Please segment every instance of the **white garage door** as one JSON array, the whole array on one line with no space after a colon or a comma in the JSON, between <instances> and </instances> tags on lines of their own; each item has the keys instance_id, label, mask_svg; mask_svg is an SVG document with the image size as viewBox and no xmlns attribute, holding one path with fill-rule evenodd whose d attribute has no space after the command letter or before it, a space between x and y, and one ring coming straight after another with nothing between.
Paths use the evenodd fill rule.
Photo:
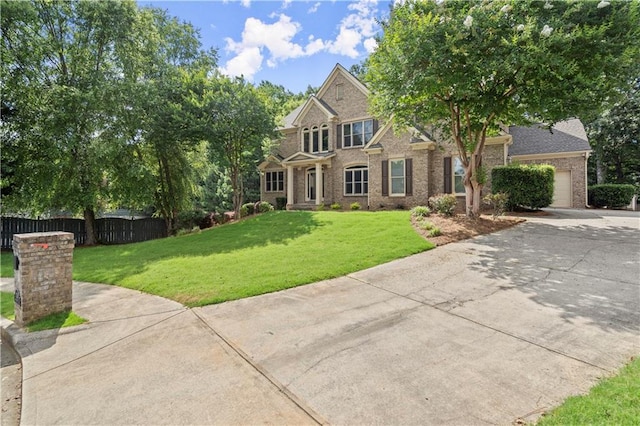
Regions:
<instances>
[{"instance_id":1,"label":"white garage door","mask_svg":"<svg viewBox=\"0 0 640 426\"><path fill-rule=\"evenodd\" d=\"M554 191L554 195L553 200L551 207L572 207L571 178L571 170L556 170L555 172Z\"/></svg>"}]
</instances>

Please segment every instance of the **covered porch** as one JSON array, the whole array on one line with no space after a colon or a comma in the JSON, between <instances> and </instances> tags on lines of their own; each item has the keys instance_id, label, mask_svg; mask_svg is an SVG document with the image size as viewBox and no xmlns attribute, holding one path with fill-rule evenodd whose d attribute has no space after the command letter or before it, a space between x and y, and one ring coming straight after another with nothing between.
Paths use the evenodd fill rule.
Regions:
<instances>
[{"instance_id":1,"label":"covered porch","mask_svg":"<svg viewBox=\"0 0 640 426\"><path fill-rule=\"evenodd\" d=\"M324 203L326 196L326 192L327 180L325 176L327 169L331 168L331 160L335 155L335 153L312 154L303 152L298 152L283 160L281 164L286 170L286 200L287 198L286 206L288 210L297 209L302 210L306 209L311 210ZM299 190L303 187L303 191Z\"/></svg>"}]
</instances>

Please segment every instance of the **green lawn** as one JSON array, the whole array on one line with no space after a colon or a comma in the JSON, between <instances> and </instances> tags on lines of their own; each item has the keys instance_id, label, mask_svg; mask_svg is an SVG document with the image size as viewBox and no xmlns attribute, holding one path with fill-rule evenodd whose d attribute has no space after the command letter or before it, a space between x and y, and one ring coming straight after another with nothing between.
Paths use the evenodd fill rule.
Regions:
<instances>
[{"instance_id":1,"label":"green lawn","mask_svg":"<svg viewBox=\"0 0 640 426\"><path fill-rule=\"evenodd\" d=\"M569 425L610 425L623 426L640 425L640 358L636 358L625 367L616 376L603 380L596 386L591 389L588 395L571 397L566 400L563 404L540 419L536 426Z\"/></svg>"},{"instance_id":2,"label":"green lawn","mask_svg":"<svg viewBox=\"0 0 640 426\"><path fill-rule=\"evenodd\" d=\"M69 327L81 324L87 321L83 318L71 311L66 311L49 315L33 322L27 325L27 330L31 332L40 331L49 329ZM10 292L0 292L0 315L10 320L15 320L15 315L14 294Z\"/></svg>"},{"instance_id":3,"label":"green lawn","mask_svg":"<svg viewBox=\"0 0 640 426\"><path fill-rule=\"evenodd\" d=\"M333 211L303 212L276 211L252 217L242 221L206 230L199 233L135 244L86 248L79 248L74 251L73 275L75 280L114 284L166 297L190 306L200 306L279 290L339 276L429 249L433 247L412 229L409 211L364 212L360 211L338 212ZM13 272L10 253L3 253L1 276L11 276Z\"/></svg>"}]
</instances>

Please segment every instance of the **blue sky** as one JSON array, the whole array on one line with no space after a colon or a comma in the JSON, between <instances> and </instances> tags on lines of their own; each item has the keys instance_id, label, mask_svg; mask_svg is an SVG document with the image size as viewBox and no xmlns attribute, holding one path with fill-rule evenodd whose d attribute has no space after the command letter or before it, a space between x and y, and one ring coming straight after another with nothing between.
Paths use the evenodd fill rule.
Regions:
<instances>
[{"instance_id":1,"label":"blue sky","mask_svg":"<svg viewBox=\"0 0 640 426\"><path fill-rule=\"evenodd\" d=\"M389 12L389 1L361 0L348 1L332 0L240 0L236 1L212 0L189 1L167 0L138 1L140 5L150 5L168 10L169 14L191 23L200 30L203 48L213 47L218 49L220 70L227 75L243 75L246 79L255 83L265 80L281 85L296 93L306 90L308 85L319 86L338 62L347 68L362 61L375 47L374 36L381 31L376 19L384 18Z\"/></svg>"}]
</instances>

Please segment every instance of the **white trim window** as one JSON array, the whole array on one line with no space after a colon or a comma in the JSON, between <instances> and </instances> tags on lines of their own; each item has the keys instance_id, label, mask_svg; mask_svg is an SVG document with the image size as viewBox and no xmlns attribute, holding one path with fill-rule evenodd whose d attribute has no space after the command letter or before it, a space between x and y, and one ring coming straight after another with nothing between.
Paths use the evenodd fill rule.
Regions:
<instances>
[{"instance_id":1,"label":"white trim window","mask_svg":"<svg viewBox=\"0 0 640 426\"><path fill-rule=\"evenodd\" d=\"M273 171L271 172L265 172L265 192L284 192L284 171Z\"/></svg>"},{"instance_id":2,"label":"white trim window","mask_svg":"<svg viewBox=\"0 0 640 426\"><path fill-rule=\"evenodd\" d=\"M310 153L321 153L329 151L329 128L327 124L324 124L319 127L314 125L311 129L305 127L302 131L302 151Z\"/></svg>"},{"instance_id":3,"label":"white trim window","mask_svg":"<svg viewBox=\"0 0 640 426\"><path fill-rule=\"evenodd\" d=\"M390 171L389 176L389 180L390 196L405 196L405 159L389 159L389 167Z\"/></svg>"},{"instance_id":4,"label":"white trim window","mask_svg":"<svg viewBox=\"0 0 640 426\"><path fill-rule=\"evenodd\" d=\"M358 121L350 123L346 123L342 125L342 130L343 148L361 147L367 144L373 138L373 119Z\"/></svg>"},{"instance_id":5,"label":"white trim window","mask_svg":"<svg viewBox=\"0 0 640 426\"><path fill-rule=\"evenodd\" d=\"M464 180L465 172L462 162L459 157L454 157L453 160L452 174L453 188L453 192L456 194L465 194Z\"/></svg>"},{"instance_id":6,"label":"white trim window","mask_svg":"<svg viewBox=\"0 0 640 426\"><path fill-rule=\"evenodd\" d=\"M368 194L368 167L363 165L358 165L345 168L344 173L344 196L360 196Z\"/></svg>"}]
</instances>

